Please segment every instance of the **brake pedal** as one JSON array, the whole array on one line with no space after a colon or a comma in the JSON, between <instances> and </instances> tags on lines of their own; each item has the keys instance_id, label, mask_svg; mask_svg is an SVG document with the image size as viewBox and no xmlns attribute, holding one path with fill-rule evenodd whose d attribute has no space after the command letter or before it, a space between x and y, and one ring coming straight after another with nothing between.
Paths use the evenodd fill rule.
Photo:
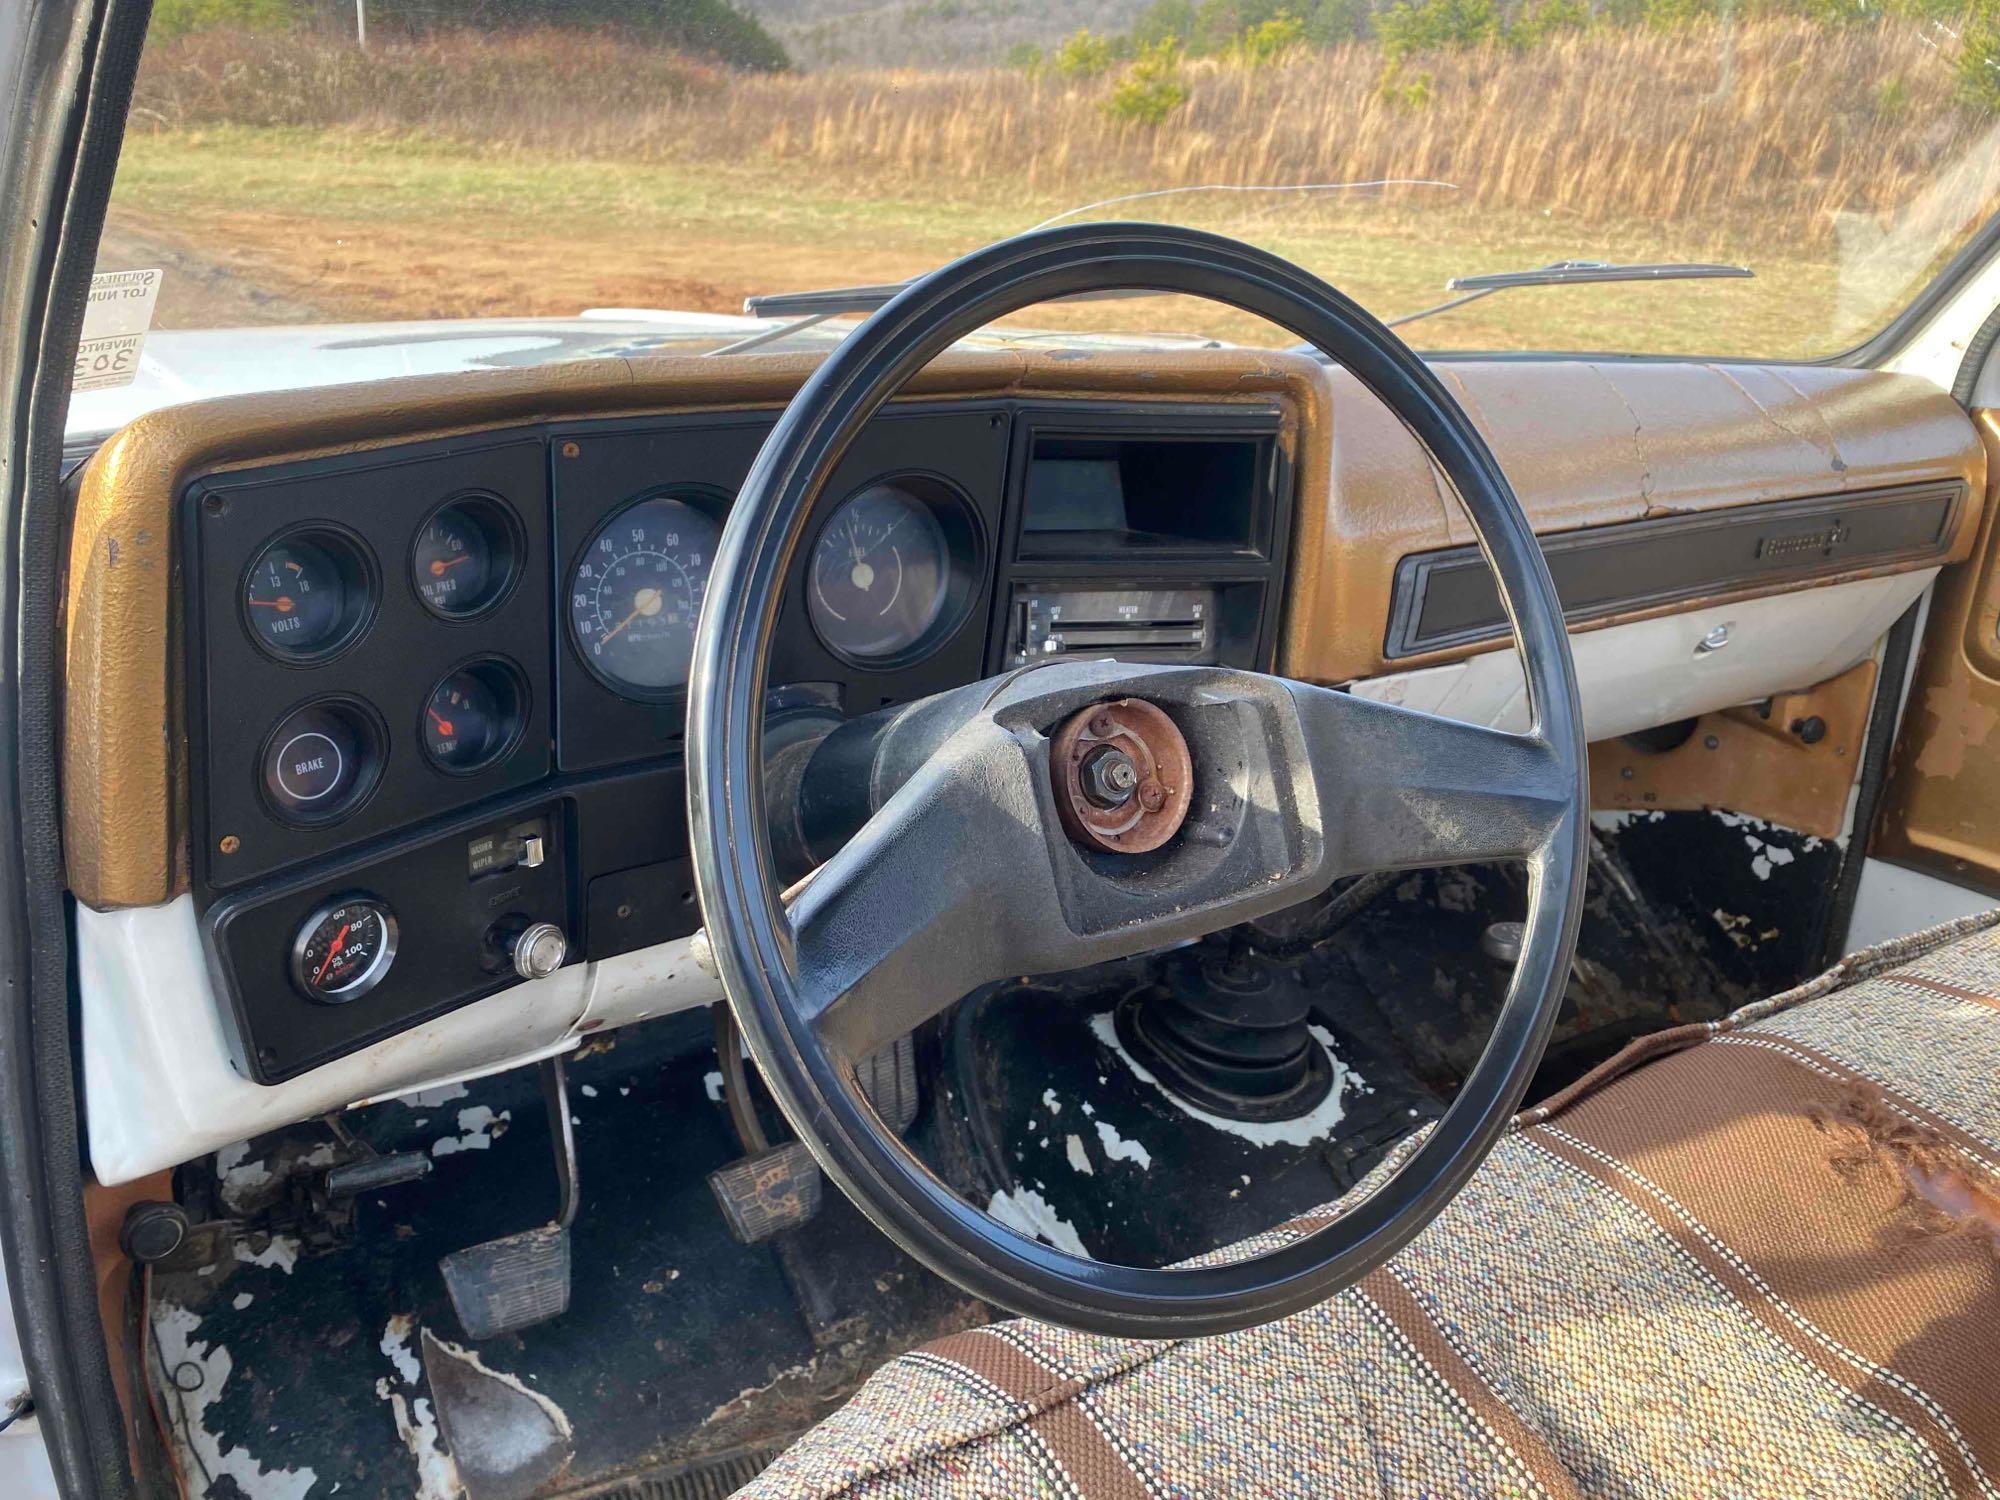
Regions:
<instances>
[{"instance_id":1,"label":"brake pedal","mask_svg":"<svg viewBox=\"0 0 2000 1500\"><path fill-rule=\"evenodd\" d=\"M739 1160L709 1174L709 1180L732 1234L744 1245L756 1244L804 1224L818 1212L822 1194L822 1179L819 1167L802 1144L796 1141Z\"/></svg>"},{"instance_id":2,"label":"brake pedal","mask_svg":"<svg viewBox=\"0 0 2000 1500\"><path fill-rule=\"evenodd\" d=\"M756 1244L804 1225L817 1213L823 1197L820 1168L803 1145L795 1141L771 1149L751 1099L739 1035L726 1008L717 1007L716 1048L723 1079L723 1097L746 1156L709 1174L709 1181L733 1236L745 1245ZM907 1131L918 1112L920 1098L916 1075L913 1037L905 1035L865 1060L857 1070L857 1081L873 1109L898 1136Z\"/></svg>"},{"instance_id":3,"label":"brake pedal","mask_svg":"<svg viewBox=\"0 0 2000 1500\"><path fill-rule=\"evenodd\" d=\"M468 1337L476 1342L545 1322L567 1311L571 1288L571 1253L569 1233L578 1209L577 1159L563 1060L559 1055L541 1063L543 1092L548 1113L560 1193L559 1215L551 1223L454 1252L439 1262L454 1309Z\"/></svg>"}]
</instances>

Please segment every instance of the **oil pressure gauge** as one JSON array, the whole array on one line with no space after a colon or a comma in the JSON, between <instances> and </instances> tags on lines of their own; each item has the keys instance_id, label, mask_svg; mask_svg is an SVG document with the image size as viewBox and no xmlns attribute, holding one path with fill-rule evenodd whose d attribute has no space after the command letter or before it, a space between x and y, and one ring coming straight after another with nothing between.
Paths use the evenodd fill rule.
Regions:
<instances>
[{"instance_id":1,"label":"oil pressure gauge","mask_svg":"<svg viewBox=\"0 0 2000 1500\"><path fill-rule=\"evenodd\" d=\"M305 997L324 1004L346 1004L372 991L386 976L395 957L398 934L397 920L385 904L368 896L347 896L317 909L299 928L291 950L292 981Z\"/></svg>"}]
</instances>

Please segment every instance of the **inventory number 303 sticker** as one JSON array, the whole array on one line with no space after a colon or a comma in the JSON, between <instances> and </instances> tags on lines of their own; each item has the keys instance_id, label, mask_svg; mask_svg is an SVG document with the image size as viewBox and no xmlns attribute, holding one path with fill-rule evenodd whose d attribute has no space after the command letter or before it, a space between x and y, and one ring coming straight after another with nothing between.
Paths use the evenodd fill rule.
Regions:
<instances>
[{"instance_id":1,"label":"inventory number 303 sticker","mask_svg":"<svg viewBox=\"0 0 2000 1500\"><path fill-rule=\"evenodd\" d=\"M111 389L131 383L137 375L141 349L154 313L162 277L160 269L101 272L93 275L73 376L72 391Z\"/></svg>"}]
</instances>

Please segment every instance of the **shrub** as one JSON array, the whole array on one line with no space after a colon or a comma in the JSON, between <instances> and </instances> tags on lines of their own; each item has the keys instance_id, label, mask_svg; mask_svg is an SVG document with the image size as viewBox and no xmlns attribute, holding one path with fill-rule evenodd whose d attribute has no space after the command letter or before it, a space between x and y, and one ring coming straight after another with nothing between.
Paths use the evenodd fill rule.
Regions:
<instances>
[{"instance_id":1,"label":"shrub","mask_svg":"<svg viewBox=\"0 0 2000 1500\"><path fill-rule=\"evenodd\" d=\"M1303 43L1305 27L1301 18L1288 14L1282 14L1253 25L1239 34L1225 50L1226 57L1242 66L1253 68L1266 66L1276 62Z\"/></svg>"},{"instance_id":2,"label":"shrub","mask_svg":"<svg viewBox=\"0 0 2000 1500\"><path fill-rule=\"evenodd\" d=\"M148 35L157 38L169 38L209 29L228 29L252 31L281 30L291 25L293 10L286 0L155 0Z\"/></svg>"},{"instance_id":3,"label":"shrub","mask_svg":"<svg viewBox=\"0 0 2000 1500\"><path fill-rule=\"evenodd\" d=\"M1026 41L1014 44L1006 54L1005 63L1008 68L1034 73L1042 67L1046 59L1042 47Z\"/></svg>"},{"instance_id":4,"label":"shrub","mask_svg":"<svg viewBox=\"0 0 2000 1500\"><path fill-rule=\"evenodd\" d=\"M1506 35L1510 45L1523 51L1544 45L1558 35L1582 31L1588 27L1592 19L1588 0L1528 0L1507 28Z\"/></svg>"},{"instance_id":5,"label":"shrub","mask_svg":"<svg viewBox=\"0 0 2000 1500\"><path fill-rule=\"evenodd\" d=\"M1392 61L1417 53L1456 50L1477 46L1494 40L1500 33L1500 15L1492 0L1402 0L1376 17L1376 29L1385 56Z\"/></svg>"},{"instance_id":6,"label":"shrub","mask_svg":"<svg viewBox=\"0 0 2000 1500\"><path fill-rule=\"evenodd\" d=\"M1646 25L1664 31L1680 30L1715 17L1717 13L1716 0L1643 0L1641 18Z\"/></svg>"},{"instance_id":7,"label":"shrub","mask_svg":"<svg viewBox=\"0 0 2000 1500\"><path fill-rule=\"evenodd\" d=\"M1309 45L1324 48L1365 38L1368 34L1373 13L1371 0L1317 0L1307 8L1304 18L1304 36Z\"/></svg>"},{"instance_id":8,"label":"shrub","mask_svg":"<svg viewBox=\"0 0 2000 1500\"><path fill-rule=\"evenodd\" d=\"M1383 71L1377 83L1377 90L1384 103L1399 111L1421 111L1431 103L1435 85L1434 75L1429 72L1406 71L1399 62L1391 62Z\"/></svg>"},{"instance_id":9,"label":"shrub","mask_svg":"<svg viewBox=\"0 0 2000 1500\"><path fill-rule=\"evenodd\" d=\"M1959 51L1954 64L1958 97L1974 108L1989 112L2000 112L2000 7L1989 3L1981 6L1967 15L1959 35Z\"/></svg>"},{"instance_id":10,"label":"shrub","mask_svg":"<svg viewBox=\"0 0 2000 1500\"><path fill-rule=\"evenodd\" d=\"M1188 91L1180 77L1181 43L1170 38L1147 47L1116 82L1102 106L1105 115L1116 122L1159 127L1188 101Z\"/></svg>"},{"instance_id":11,"label":"shrub","mask_svg":"<svg viewBox=\"0 0 2000 1500\"><path fill-rule=\"evenodd\" d=\"M1172 40L1185 46L1193 37L1196 26L1196 10L1192 0L1155 0L1134 24L1132 35L1135 45L1142 49Z\"/></svg>"},{"instance_id":12,"label":"shrub","mask_svg":"<svg viewBox=\"0 0 2000 1500\"><path fill-rule=\"evenodd\" d=\"M1115 38L1093 34L1088 28L1081 28L1067 38L1057 47L1050 60L1055 71L1062 76L1072 78L1092 78L1109 71L1118 57Z\"/></svg>"}]
</instances>

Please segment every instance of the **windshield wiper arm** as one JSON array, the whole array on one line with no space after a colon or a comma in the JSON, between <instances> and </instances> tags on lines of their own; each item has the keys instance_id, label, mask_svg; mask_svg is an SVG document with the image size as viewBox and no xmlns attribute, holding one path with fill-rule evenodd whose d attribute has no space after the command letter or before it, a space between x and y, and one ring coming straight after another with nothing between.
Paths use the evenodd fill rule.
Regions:
<instances>
[{"instance_id":1,"label":"windshield wiper arm","mask_svg":"<svg viewBox=\"0 0 2000 1500\"><path fill-rule=\"evenodd\" d=\"M1680 280L1753 278L1755 273L1747 267L1715 263L1677 262L1620 264L1600 261L1563 260L1541 268L1450 278L1445 289L1462 294L1441 303L1386 320L1386 327L1397 327L1462 307L1494 294L1522 287Z\"/></svg>"}]
</instances>

